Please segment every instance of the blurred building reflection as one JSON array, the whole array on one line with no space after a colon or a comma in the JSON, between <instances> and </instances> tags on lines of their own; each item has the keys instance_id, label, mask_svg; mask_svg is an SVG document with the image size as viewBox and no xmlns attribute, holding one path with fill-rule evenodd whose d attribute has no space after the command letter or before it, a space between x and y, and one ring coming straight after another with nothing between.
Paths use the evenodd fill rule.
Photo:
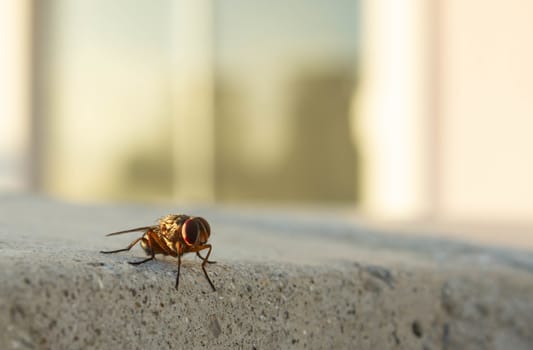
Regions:
<instances>
[{"instance_id":1,"label":"blurred building reflection","mask_svg":"<svg viewBox=\"0 0 533 350\"><path fill-rule=\"evenodd\" d=\"M223 1L201 0L41 0L6 0L0 4L0 175L0 190L28 189L76 200L275 201L356 204L360 211L380 218L532 223L533 201L532 117L533 48L530 42L533 24L529 18L533 5L519 0L504 1L344 0L241 0Z\"/></svg>"},{"instance_id":2,"label":"blurred building reflection","mask_svg":"<svg viewBox=\"0 0 533 350\"><path fill-rule=\"evenodd\" d=\"M271 96L272 101L287 101L278 115L269 119L271 111L257 111L261 104L245 106L244 91L229 93L230 88L219 87L216 94L217 126L217 176L216 181L217 197L226 200L243 200L323 201L353 203L356 198L355 188L356 178L356 157L350 136L349 119L349 102L354 87L353 68L337 66L331 69L295 70L293 77L288 77L285 85L280 83L272 89L278 96ZM248 126L249 122L243 122L251 114L258 114L264 120L258 121L259 126ZM283 133L279 133L275 127L262 126L267 120L279 123ZM250 128L257 128L257 136L249 138ZM257 147L257 138L263 138L263 149Z\"/></svg>"},{"instance_id":3,"label":"blurred building reflection","mask_svg":"<svg viewBox=\"0 0 533 350\"><path fill-rule=\"evenodd\" d=\"M41 127L38 132L42 141L37 156L40 162L38 181L41 190L68 198L100 200L105 199L233 201L332 201L355 202L356 160L349 132L350 102L355 84L357 44L357 3L351 0L332 3L322 0L212 2L208 0L152 1L53 0L35 3L37 76L35 93L36 119Z\"/></svg>"}]
</instances>

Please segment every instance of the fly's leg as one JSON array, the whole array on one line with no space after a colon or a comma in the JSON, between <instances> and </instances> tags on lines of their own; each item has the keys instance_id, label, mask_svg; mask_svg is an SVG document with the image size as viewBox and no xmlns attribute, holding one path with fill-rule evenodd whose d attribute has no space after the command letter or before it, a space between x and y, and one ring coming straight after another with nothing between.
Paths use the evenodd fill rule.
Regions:
<instances>
[{"instance_id":1,"label":"fly's leg","mask_svg":"<svg viewBox=\"0 0 533 350\"><path fill-rule=\"evenodd\" d=\"M126 248L122 249L115 250L111 251L100 251L100 253L107 254L116 253L126 251L132 250L130 249L141 240L143 239L143 237L139 237L129 244Z\"/></svg>"},{"instance_id":2,"label":"fly's leg","mask_svg":"<svg viewBox=\"0 0 533 350\"><path fill-rule=\"evenodd\" d=\"M150 261L154 259L154 256L152 256L143 260L139 261L127 262L130 264L136 266L146 262Z\"/></svg>"},{"instance_id":3,"label":"fly's leg","mask_svg":"<svg viewBox=\"0 0 533 350\"><path fill-rule=\"evenodd\" d=\"M175 289L178 290L180 274L181 262L181 255L179 252L177 256L178 258L178 267L176 281L175 285Z\"/></svg>"},{"instance_id":4,"label":"fly's leg","mask_svg":"<svg viewBox=\"0 0 533 350\"><path fill-rule=\"evenodd\" d=\"M149 239L141 238L143 242L147 244L150 249L151 255L150 257L140 261L131 262L127 262L130 264L136 266L149 261L153 260L155 257L154 249L152 247L152 242L150 238L150 237L147 238Z\"/></svg>"},{"instance_id":5,"label":"fly's leg","mask_svg":"<svg viewBox=\"0 0 533 350\"><path fill-rule=\"evenodd\" d=\"M202 257L199 252L196 252L196 255L201 259L204 261L208 260L207 259L207 258ZM207 261L207 263L211 264L215 264L217 262L215 261Z\"/></svg>"},{"instance_id":6,"label":"fly's leg","mask_svg":"<svg viewBox=\"0 0 533 350\"><path fill-rule=\"evenodd\" d=\"M206 278L214 292L216 290L206 271L205 266L207 262L208 264L208 259L210 255L212 250L212 246L209 244L205 244L201 249L201 250L206 249L208 249L207 255L203 261L201 266Z\"/></svg>"}]
</instances>

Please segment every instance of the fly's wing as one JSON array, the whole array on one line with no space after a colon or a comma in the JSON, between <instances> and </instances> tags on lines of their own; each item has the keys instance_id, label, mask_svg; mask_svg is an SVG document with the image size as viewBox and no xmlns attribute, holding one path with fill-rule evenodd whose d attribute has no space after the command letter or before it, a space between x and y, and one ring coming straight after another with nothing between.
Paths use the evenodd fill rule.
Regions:
<instances>
[{"instance_id":1,"label":"fly's wing","mask_svg":"<svg viewBox=\"0 0 533 350\"><path fill-rule=\"evenodd\" d=\"M105 235L108 236L118 235L121 234L128 233L140 231L146 231L150 229L154 229L158 227L156 226L147 226L143 227L140 227L126 230L110 233Z\"/></svg>"}]
</instances>

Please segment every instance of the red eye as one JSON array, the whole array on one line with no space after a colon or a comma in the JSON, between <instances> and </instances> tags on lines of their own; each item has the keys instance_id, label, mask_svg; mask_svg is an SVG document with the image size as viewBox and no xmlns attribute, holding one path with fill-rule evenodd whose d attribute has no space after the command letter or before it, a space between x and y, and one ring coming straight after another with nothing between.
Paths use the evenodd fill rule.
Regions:
<instances>
[{"instance_id":1,"label":"red eye","mask_svg":"<svg viewBox=\"0 0 533 350\"><path fill-rule=\"evenodd\" d=\"M182 227L181 232L182 237L187 245L191 246L192 245L196 244L196 243L198 236L199 231L199 227L197 223L194 219L189 219L187 220L186 220Z\"/></svg>"},{"instance_id":2,"label":"red eye","mask_svg":"<svg viewBox=\"0 0 533 350\"><path fill-rule=\"evenodd\" d=\"M210 233L210 227L207 221L204 219L200 217L196 217L195 219L199 222L201 229L202 227L202 232L207 234L207 237L209 237Z\"/></svg>"}]
</instances>

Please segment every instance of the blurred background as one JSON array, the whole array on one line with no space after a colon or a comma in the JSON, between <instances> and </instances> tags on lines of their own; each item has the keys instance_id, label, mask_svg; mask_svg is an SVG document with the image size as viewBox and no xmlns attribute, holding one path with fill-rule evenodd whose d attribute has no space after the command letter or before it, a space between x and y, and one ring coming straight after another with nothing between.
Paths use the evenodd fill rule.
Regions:
<instances>
[{"instance_id":1,"label":"blurred background","mask_svg":"<svg viewBox=\"0 0 533 350\"><path fill-rule=\"evenodd\" d=\"M533 247L533 46L533 3L521 0L468 1L384 0L158 0L0 0L0 192L35 192L80 202L129 201L258 204L347 208L347 212L382 222L416 223L417 227L467 227L485 241Z\"/></svg>"}]
</instances>

